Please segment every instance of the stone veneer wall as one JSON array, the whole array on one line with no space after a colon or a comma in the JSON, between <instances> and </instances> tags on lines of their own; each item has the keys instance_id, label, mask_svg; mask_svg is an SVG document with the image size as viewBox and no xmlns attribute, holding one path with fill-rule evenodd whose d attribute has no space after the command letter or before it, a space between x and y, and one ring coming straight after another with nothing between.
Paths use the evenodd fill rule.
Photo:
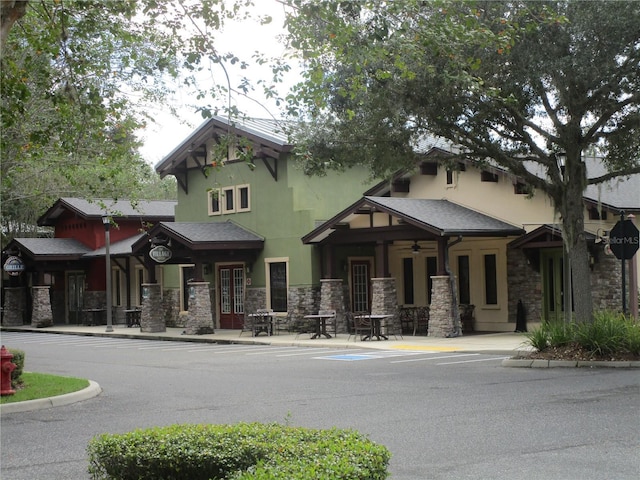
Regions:
<instances>
[{"instance_id":1,"label":"stone veneer wall","mask_svg":"<svg viewBox=\"0 0 640 480\"><path fill-rule=\"evenodd\" d=\"M432 276L432 300L429 311L428 337L452 337L455 333L455 325L453 313L453 299L451 289L449 276Z\"/></svg>"},{"instance_id":2,"label":"stone veneer wall","mask_svg":"<svg viewBox=\"0 0 640 480\"><path fill-rule=\"evenodd\" d=\"M5 326L22 326L24 323L24 319L26 307L26 287L5 287L5 293L2 318L2 324Z\"/></svg>"},{"instance_id":3,"label":"stone veneer wall","mask_svg":"<svg viewBox=\"0 0 640 480\"><path fill-rule=\"evenodd\" d=\"M305 315L317 313L320 302L320 288L309 285L307 286L290 287L288 291L288 317L287 321L290 323L301 318Z\"/></svg>"},{"instance_id":4,"label":"stone veneer wall","mask_svg":"<svg viewBox=\"0 0 640 480\"><path fill-rule=\"evenodd\" d=\"M161 288L160 284L155 283L153 284L142 284L143 292L141 317L140 324L141 332L153 333L158 332L166 332L166 327L164 321L164 315Z\"/></svg>"},{"instance_id":5,"label":"stone veneer wall","mask_svg":"<svg viewBox=\"0 0 640 480\"><path fill-rule=\"evenodd\" d=\"M342 279L321 279L320 298L320 305L318 310L336 310L336 333L348 333L348 327L345 312L344 290Z\"/></svg>"},{"instance_id":6,"label":"stone veneer wall","mask_svg":"<svg viewBox=\"0 0 640 480\"><path fill-rule=\"evenodd\" d=\"M32 309L31 326L39 328L51 326L53 323L53 318L50 295L50 286L32 286Z\"/></svg>"},{"instance_id":7,"label":"stone veneer wall","mask_svg":"<svg viewBox=\"0 0 640 480\"><path fill-rule=\"evenodd\" d=\"M399 315L398 314L398 306L396 282L395 278L371 278L372 295L371 314L395 315L390 321L394 323L393 331L401 331Z\"/></svg>"},{"instance_id":8,"label":"stone veneer wall","mask_svg":"<svg viewBox=\"0 0 640 480\"><path fill-rule=\"evenodd\" d=\"M622 303L621 262L613 255L607 255L600 253L598 260L593 266L591 278L591 283L593 299L593 307L595 311L600 310L607 310L622 311ZM629 303L629 283L627 280L626 285L626 299ZM629 262L627 262L626 274L629 275Z\"/></svg>"},{"instance_id":9,"label":"stone veneer wall","mask_svg":"<svg viewBox=\"0 0 640 480\"><path fill-rule=\"evenodd\" d=\"M244 314L249 314L254 312L258 309L262 309L266 308L266 288L263 287L259 288L247 288L245 291Z\"/></svg>"},{"instance_id":10,"label":"stone veneer wall","mask_svg":"<svg viewBox=\"0 0 640 480\"><path fill-rule=\"evenodd\" d=\"M509 249L507 255L508 289L508 314L509 322L515 326L518 300L521 299L525 308L527 323L541 323L543 312L542 278L540 272L535 270L529 262L521 249ZM620 261L613 256L600 253L598 260L594 263L590 277L593 299L593 310L609 310L620 311L622 302L621 291L621 268Z\"/></svg>"},{"instance_id":11,"label":"stone veneer wall","mask_svg":"<svg viewBox=\"0 0 640 480\"><path fill-rule=\"evenodd\" d=\"M522 249L508 249L507 254L508 310L508 322L513 324L514 330L517 318L517 308L518 300L522 300L525 311L527 323L537 323L541 321L542 315L542 280L540 272L536 272L532 265L529 262Z\"/></svg>"},{"instance_id":12,"label":"stone veneer wall","mask_svg":"<svg viewBox=\"0 0 640 480\"><path fill-rule=\"evenodd\" d=\"M84 291L83 309L104 309L106 304L106 291Z\"/></svg>"},{"instance_id":13,"label":"stone veneer wall","mask_svg":"<svg viewBox=\"0 0 640 480\"><path fill-rule=\"evenodd\" d=\"M211 300L209 288L209 282L189 282L188 287L193 293L189 300L189 308L187 320L185 328L185 333L191 335L211 334L214 333L214 327Z\"/></svg>"},{"instance_id":14,"label":"stone veneer wall","mask_svg":"<svg viewBox=\"0 0 640 480\"><path fill-rule=\"evenodd\" d=\"M168 288L163 290L162 299L162 306L164 314L164 320L167 327L185 328L184 316L180 316L180 290L174 288L170 289Z\"/></svg>"}]
</instances>

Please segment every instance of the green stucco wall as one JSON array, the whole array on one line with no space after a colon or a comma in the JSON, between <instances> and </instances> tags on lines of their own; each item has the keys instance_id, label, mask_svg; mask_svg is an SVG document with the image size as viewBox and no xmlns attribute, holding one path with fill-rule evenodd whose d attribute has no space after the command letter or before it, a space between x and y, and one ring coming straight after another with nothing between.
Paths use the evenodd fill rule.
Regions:
<instances>
[{"instance_id":1,"label":"green stucco wall","mask_svg":"<svg viewBox=\"0 0 640 480\"><path fill-rule=\"evenodd\" d=\"M364 168L353 169L343 172L331 172L325 177L308 177L291 161L279 160L276 181L262 161L258 159L255 170L251 170L244 162L232 162L216 171L212 171L207 178L198 170L190 171L187 194L179 188L175 221L180 222L216 222L230 220L265 238L264 250L255 262L251 275L253 287L265 286L264 258L289 257L289 286L316 284L320 281L320 267L316 247L302 244L301 237L315 228L317 221L327 220L360 198L374 182L368 181L368 173ZM212 188L222 188L236 185L250 185L250 211L212 216L208 214L208 190Z\"/></svg>"}]
</instances>

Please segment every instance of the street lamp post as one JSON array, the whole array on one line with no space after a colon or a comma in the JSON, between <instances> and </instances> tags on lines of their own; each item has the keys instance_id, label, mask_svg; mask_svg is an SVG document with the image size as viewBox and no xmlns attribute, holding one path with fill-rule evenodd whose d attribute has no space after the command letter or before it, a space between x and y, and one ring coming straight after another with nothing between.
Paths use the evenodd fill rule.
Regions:
<instances>
[{"instance_id":1,"label":"street lamp post","mask_svg":"<svg viewBox=\"0 0 640 480\"><path fill-rule=\"evenodd\" d=\"M111 294L111 278L110 245L110 217L106 215L101 218L105 229L105 253L106 275L106 317L107 323L106 332L113 332L112 319L112 310L111 305L112 301Z\"/></svg>"}]
</instances>

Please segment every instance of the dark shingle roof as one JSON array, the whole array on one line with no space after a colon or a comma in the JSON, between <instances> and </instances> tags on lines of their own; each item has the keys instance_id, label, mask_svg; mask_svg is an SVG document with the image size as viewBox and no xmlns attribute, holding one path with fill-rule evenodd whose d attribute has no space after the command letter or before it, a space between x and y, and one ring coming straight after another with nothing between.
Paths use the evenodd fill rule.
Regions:
<instances>
[{"instance_id":1,"label":"dark shingle roof","mask_svg":"<svg viewBox=\"0 0 640 480\"><path fill-rule=\"evenodd\" d=\"M90 249L75 239L67 238L14 238L11 242L16 244L20 249L32 257L61 257L78 258L91 251Z\"/></svg>"},{"instance_id":2,"label":"dark shingle roof","mask_svg":"<svg viewBox=\"0 0 640 480\"><path fill-rule=\"evenodd\" d=\"M251 241L262 241L265 239L257 235L232 222L209 222L205 223L185 222L161 222L162 227L167 231L192 243L207 242L228 242Z\"/></svg>"},{"instance_id":3,"label":"dark shingle roof","mask_svg":"<svg viewBox=\"0 0 640 480\"><path fill-rule=\"evenodd\" d=\"M420 199L389 197L365 197L366 201L372 205L402 218L414 220L424 225L440 231L442 235L501 234L519 234L523 232L521 228L445 200Z\"/></svg>"},{"instance_id":4,"label":"dark shingle roof","mask_svg":"<svg viewBox=\"0 0 640 480\"><path fill-rule=\"evenodd\" d=\"M38 225L54 225L61 214L67 211L71 211L82 218L99 218L106 214L112 215L115 219L122 218L138 218L150 220L173 220L176 201L153 201L141 200L132 204L131 200L96 199L91 201L80 198L68 198L61 198L38 219Z\"/></svg>"},{"instance_id":5,"label":"dark shingle roof","mask_svg":"<svg viewBox=\"0 0 640 480\"><path fill-rule=\"evenodd\" d=\"M146 234L138 234L120 241L116 242L110 244L110 256L127 256L132 254L132 245ZM105 247L101 247L84 255L84 257L104 257L106 253Z\"/></svg>"}]
</instances>

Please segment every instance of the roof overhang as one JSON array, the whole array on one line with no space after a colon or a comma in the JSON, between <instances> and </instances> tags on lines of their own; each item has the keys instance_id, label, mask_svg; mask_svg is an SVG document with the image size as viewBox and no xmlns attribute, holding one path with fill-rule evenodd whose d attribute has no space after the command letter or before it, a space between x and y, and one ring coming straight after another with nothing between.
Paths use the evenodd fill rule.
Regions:
<instances>
[{"instance_id":1,"label":"roof overhang","mask_svg":"<svg viewBox=\"0 0 640 480\"><path fill-rule=\"evenodd\" d=\"M329 220L324 222L302 238L304 244L315 244L327 242L333 237L337 240L341 238L358 236L359 230L366 235L371 235L375 232L384 233L386 239L428 238L432 239L455 236L472 237L497 237L518 236L525 233L524 229L445 200L437 200L391 197L375 197L365 196ZM361 221L359 229L352 226L363 216L369 216L368 224L363 226Z\"/></svg>"}]
</instances>

